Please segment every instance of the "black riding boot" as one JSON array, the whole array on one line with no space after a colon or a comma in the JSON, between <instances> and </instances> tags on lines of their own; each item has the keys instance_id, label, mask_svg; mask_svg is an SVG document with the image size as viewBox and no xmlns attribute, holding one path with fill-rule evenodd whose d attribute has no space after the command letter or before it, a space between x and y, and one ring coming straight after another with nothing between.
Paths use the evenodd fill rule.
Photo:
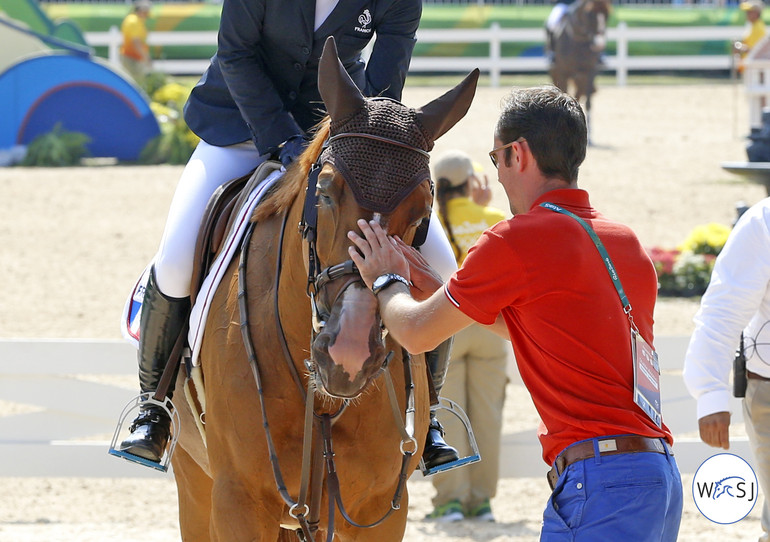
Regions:
<instances>
[{"instance_id":1,"label":"black riding boot","mask_svg":"<svg viewBox=\"0 0 770 542\"><path fill-rule=\"evenodd\" d=\"M140 324L140 335L138 356L140 388L143 393L154 392L157 388L172 351L173 347L189 316L190 306L190 298L171 298L164 295L156 284L154 267L150 273L144 296ZM140 412L130 427L131 435L121 443L120 450L158 463L161 459L170 436L170 418L164 409L156 405L140 406ZM171 382L167 395L171 399L175 378Z\"/></svg>"},{"instance_id":2,"label":"black riding boot","mask_svg":"<svg viewBox=\"0 0 770 542\"><path fill-rule=\"evenodd\" d=\"M444 431L436 416L435 412L431 409L430 420L425 446L422 457L425 468L429 470L436 467L459 459L459 455L456 449L444 442ZM425 354L427 363L432 377L434 389L438 397L445 380L453 339L450 337L435 349Z\"/></svg>"}]
</instances>

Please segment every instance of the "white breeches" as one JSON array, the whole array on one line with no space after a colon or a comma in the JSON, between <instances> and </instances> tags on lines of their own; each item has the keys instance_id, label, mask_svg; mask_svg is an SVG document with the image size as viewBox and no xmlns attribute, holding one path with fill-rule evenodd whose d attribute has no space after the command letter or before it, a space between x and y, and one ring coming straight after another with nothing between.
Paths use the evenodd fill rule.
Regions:
<instances>
[{"instance_id":1,"label":"white breeches","mask_svg":"<svg viewBox=\"0 0 770 542\"><path fill-rule=\"evenodd\" d=\"M254 144L250 141L226 147L216 147L201 140L184 169L173 197L159 249L154 259L155 275L158 286L165 295L176 298L189 297L195 247L201 221L210 197L219 186L232 179L245 175L262 163L266 157L260 156ZM445 282L457 267L452 249L435 213L433 212L426 241L420 251Z\"/></svg>"},{"instance_id":2,"label":"white breeches","mask_svg":"<svg viewBox=\"0 0 770 542\"><path fill-rule=\"evenodd\" d=\"M157 285L165 295L178 298L189 296L194 254L200 223L210 198L217 188L229 180L245 175L264 161L251 141L225 147L213 146L201 140L196 148L182 173L174 194L159 249L154 262Z\"/></svg>"},{"instance_id":3,"label":"white breeches","mask_svg":"<svg viewBox=\"0 0 770 542\"><path fill-rule=\"evenodd\" d=\"M550 31L554 32L557 28L560 21L567 9L569 5L562 3L556 3L553 7L546 21L545 27Z\"/></svg>"}]
</instances>

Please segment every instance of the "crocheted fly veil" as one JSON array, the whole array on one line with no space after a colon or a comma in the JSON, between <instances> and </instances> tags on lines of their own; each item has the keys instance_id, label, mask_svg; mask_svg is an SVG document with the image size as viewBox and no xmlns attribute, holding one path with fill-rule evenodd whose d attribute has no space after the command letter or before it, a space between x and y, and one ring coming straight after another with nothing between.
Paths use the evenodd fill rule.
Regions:
<instances>
[{"instance_id":1,"label":"crocheted fly veil","mask_svg":"<svg viewBox=\"0 0 770 542\"><path fill-rule=\"evenodd\" d=\"M430 179L429 154L435 140L446 132L466 114L475 93L479 73L476 69L454 88L421 108L414 109L388 98L365 98L345 70L338 58L334 40L331 36L326 41L319 65L319 90L331 120L329 144L320 159L322 163L330 162L344 177L360 206L373 212L390 213L410 193L426 179Z\"/></svg>"}]
</instances>

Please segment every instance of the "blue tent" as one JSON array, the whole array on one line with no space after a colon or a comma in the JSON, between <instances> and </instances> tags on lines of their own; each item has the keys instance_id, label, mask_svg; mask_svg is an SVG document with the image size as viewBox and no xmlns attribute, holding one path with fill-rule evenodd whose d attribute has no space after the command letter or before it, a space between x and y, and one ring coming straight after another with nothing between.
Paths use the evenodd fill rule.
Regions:
<instances>
[{"instance_id":1,"label":"blue tent","mask_svg":"<svg viewBox=\"0 0 770 542\"><path fill-rule=\"evenodd\" d=\"M50 132L58 122L65 130L84 133L92 139L87 149L94 157L115 157L121 160L136 160L146 143L161 132L150 108L145 93L98 58L64 53L51 53L21 59L0 74L0 150L20 144L29 144L36 136Z\"/></svg>"}]
</instances>

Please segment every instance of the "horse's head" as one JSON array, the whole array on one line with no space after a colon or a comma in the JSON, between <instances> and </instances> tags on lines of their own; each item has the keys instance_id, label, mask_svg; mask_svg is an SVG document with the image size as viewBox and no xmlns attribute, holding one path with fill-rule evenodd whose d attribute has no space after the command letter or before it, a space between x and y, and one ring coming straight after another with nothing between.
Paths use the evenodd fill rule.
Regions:
<instances>
[{"instance_id":1,"label":"horse's head","mask_svg":"<svg viewBox=\"0 0 770 542\"><path fill-rule=\"evenodd\" d=\"M326 393L335 397L350 398L357 396L378 373L383 365L387 350L376 298L363 282L348 257L349 242L346 233L357 228L356 219L378 220L390 235L399 235L408 244L414 240L418 228L430 215L432 203L432 186L429 167L429 155L433 142L465 115L474 96L478 73L477 69L455 88L421 108L410 108L394 100L382 98L364 98L339 61L333 38L328 38L319 66L319 89L329 115L326 144L316 163L318 171L315 189L316 228L310 243L305 244L311 267L316 261L319 271L314 287L315 318L324 322L316 326L316 334L311 347L315 365L316 385Z\"/></svg>"}]
</instances>

